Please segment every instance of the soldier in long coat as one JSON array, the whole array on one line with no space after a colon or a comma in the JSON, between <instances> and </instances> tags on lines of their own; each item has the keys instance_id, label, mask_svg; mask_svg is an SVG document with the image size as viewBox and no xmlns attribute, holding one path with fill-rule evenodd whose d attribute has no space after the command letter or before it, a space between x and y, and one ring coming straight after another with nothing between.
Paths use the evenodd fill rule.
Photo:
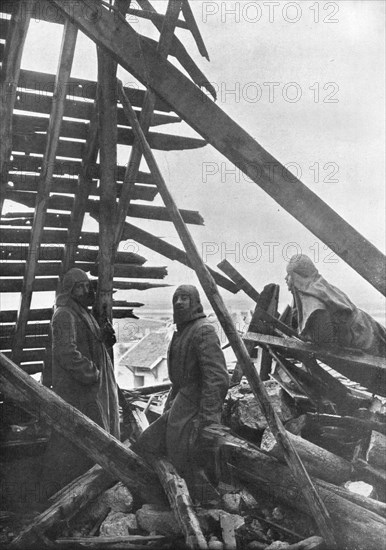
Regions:
<instances>
[{"instance_id":1,"label":"soldier in long coat","mask_svg":"<svg viewBox=\"0 0 386 550\"><path fill-rule=\"evenodd\" d=\"M166 455L180 473L188 482L192 480L197 458L197 446L202 428L208 424L221 422L222 407L229 384L229 377L224 356L215 329L205 316L197 289L190 285L180 285L173 296L174 321L177 329L173 336L168 352L168 369L172 387L165 406L164 414L144 431L137 442L134 449L138 452L156 455Z\"/></svg>"},{"instance_id":2,"label":"soldier in long coat","mask_svg":"<svg viewBox=\"0 0 386 550\"><path fill-rule=\"evenodd\" d=\"M292 256L287 266L286 282L294 298L294 306L293 310L298 332L307 339L321 345L326 344L332 344L359 349L367 353L380 356L384 356L386 352L386 329L366 312L356 307L346 294L323 278L310 258L303 254Z\"/></svg>"},{"instance_id":3,"label":"soldier in long coat","mask_svg":"<svg viewBox=\"0 0 386 550\"><path fill-rule=\"evenodd\" d=\"M89 280L86 273L80 269L74 268L66 273L63 280L62 293L57 296L56 307L52 321L52 389L61 397L118 439L120 435L117 385L115 379L113 366L102 338L100 327L88 308L92 303ZM93 461L82 451L53 429L45 457L42 477L43 491L47 497L93 466Z\"/></svg>"}]
</instances>

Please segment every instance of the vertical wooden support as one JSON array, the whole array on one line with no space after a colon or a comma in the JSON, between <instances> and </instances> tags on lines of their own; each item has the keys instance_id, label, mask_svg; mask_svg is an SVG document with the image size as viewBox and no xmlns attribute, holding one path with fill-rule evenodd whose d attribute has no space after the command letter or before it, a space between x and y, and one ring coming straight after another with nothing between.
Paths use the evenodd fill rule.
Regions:
<instances>
[{"instance_id":1,"label":"vertical wooden support","mask_svg":"<svg viewBox=\"0 0 386 550\"><path fill-rule=\"evenodd\" d=\"M53 100L47 138L47 143L38 184L38 189L30 243L23 284L14 340L14 347L11 358L18 364L23 347L24 338L32 296L33 287L42 237L54 166L64 108L67 87L70 76L77 35L77 28L67 20L64 27L62 43L58 70L56 78Z\"/></svg>"},{"instance_id":2,"label":"vertical wooden support","mask_svg":"<svg viewBox=\"0 0 386 550\"><path fill-rule=\"evenodd\" d=\"M122 236L126 216L132 196L142 157L142 149L136 138L132 147L128 164L125 173L121 196L118 204L117 221L115 235L115 249L117 249ZM161 32L157 49L158 52L162 57L167 58L174 34L175 28L181 8L181 4L182 0L169 0L164 22ZM148 88L146 92L141 114L140 123L143 131L146 136L150 126L154 110L156 98L155 92Z\"/></svg>"},{"instance_id":3,"label":"vertical wooden support","mask_svg":"<svg viewBox=\"0 0 386 550\"><path fill-rule=\"evenodd\" d=\"M144 156L151 172L157 183L158 188L188 255L191 263L232 347L235 354L242 367L256 398L257 398L266 418L267 422L281 449L288 465L299 485L317 526L330 549L336 548L333 524L326 508L314 486L299 456L287 435L282 423L271 404L266 389L252 363L247 350L234 325L231 317L218 291L215 281L205 266L192 238L168 189L130 103L126 97L123 106L134 131L142 146ZM119 85L121 95L125 97L121 81Z\"/></svg>"},{"instance_id":4,"label":"vertical wooden support","mask_svg":"<svg viewBox=\"0 0 386 550\"><path fill-rule=\"evenodd\" d=\"M22 53L25 40L28 30L34 0L32 0L28 10L24 2L14 2L14 10L11 19L5 46L4 57L0 77L0 118L1 122L0 129L0 214L2 210L8 178L8 165L12 149L12 124L13 110L15 102L17 85L19 77Z\"/></svg>"},{"instance_id":5,"label":"vertical wooden support","mask_svg":"<svg viewBox=\"0 0 386 550\"><path fill-rule=\"evenodd\" d=\"M97 88L99 116L100 175L99 239L98 274L98 284L96 300L96 310L97 318L100 324L112 320L112 302L114 267L114 235L116 219L116 198L117 194L116 185L117 149L117 109L116 70L117 66L108 53L98 47L97 51L98 61L98 84Z\"/></svg>"}]
</instances>

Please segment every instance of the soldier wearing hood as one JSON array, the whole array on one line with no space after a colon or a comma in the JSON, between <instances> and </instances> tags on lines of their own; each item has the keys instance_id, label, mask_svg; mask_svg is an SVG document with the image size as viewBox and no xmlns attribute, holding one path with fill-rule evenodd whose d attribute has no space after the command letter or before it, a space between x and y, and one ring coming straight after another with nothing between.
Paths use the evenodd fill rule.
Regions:
<instances>
[{"instance_id":1,"label":"soldier wearing hood","mask_svg":"<svg viewBox=\"0 0 386 550\"><path fill-rule=\"evenodd\" d=\"M149 453L157 456L166 455L193 490L195 463L201 429L208 424L221 422L222 407L229 384L229 377L223 353L215 329L205 316L196 287L189 285L180 285L173 294L173 306L174 320L177 329L173 336L168 352L168 369L172 387L165 406L165 412L138 439L135 448L140 453ZM201 460L206 458L201 456Z\"/></svg>"},{"instance_id":2,"label":"soldier wearing hood","mask_svg":"<svg viewBox=\"0 0 386 550\"><path fill-rule=\"evenodd\" d=\"M63 279L62 291L57 297L55 310L52 321L52 389L61 397L118 439L120 435L117 385L115 379L113 365L104 343L99 325L87 308L94 303L94 294L90 286L90 282L85 272L77 268L68 270ZM90 468L94 464L83 452L54 430L47 448L44 464L42 481L47 497Z\"/></svg>"},{"instance_id":3,"label":"soldier wearing hood","mask_svg":"<svg viewBox=\"0 0 386 550\"><path fill-rule=\"evenodd\" d=\"M292 256L288 264L286 280L288 288L292 293L294 298L294 316L299 334L318 344L334 344L359 349L367 353L380 356L384 356L386 349L386 329L365 312L355 306L345 293L325 280L320 274L310 258L303 254Z\"/></svg>"}]
</instances>

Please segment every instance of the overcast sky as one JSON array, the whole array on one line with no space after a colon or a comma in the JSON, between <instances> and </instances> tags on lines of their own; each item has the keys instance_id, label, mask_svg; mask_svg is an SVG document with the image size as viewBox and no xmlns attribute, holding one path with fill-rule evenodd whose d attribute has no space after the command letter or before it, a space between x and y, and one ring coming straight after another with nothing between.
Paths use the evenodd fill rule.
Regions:
<instances>
[{"instance_id":1,"label":"overcast sky","mask_svg":"<svg viewBox=\"0 0 386 550\"><path fill-rule=\"evenodd\" d=\"M337 212L383 252L385 248L384 124L385 78L385 3L381 1L289 2L232 1L219 2L191 0L191 5L210 56L210 63L200 56L187 30L179 29L178 34L190 53L218 91L218 105ZM287 259L298 250L308 254L317 262L319 271L332 283L340 287L361 307L380 310L384 303L382 296L278 205L254 183L249 181L212 147L208 146L194 151L172 152L157 152L156 156L171 191L180 207L200 211L205 220L205 227L191 227L192 233L208 264L214 266L226 257L259 290L270 281L281 284L281 301L284 305L291 298L283 282ZM56 73L62 27L33 21L22 61L22 67ZM83 35L79 35L72 75L93 80L96 76L95 46ZM171 283L196 282L195 274L139 246L135 251L149 258L149 265L168 265ZM138 220L139 225L177 246L181 246L172 224ZM171 289L131 294L124 297L148 302L156 298L164 299L171 297ZM138 32L149 34L149 23L132 17L130 21ZM156 130L195 135L191 129L174 125ZM119 72L125 84L133 84L134 78ZM120 163L124 163L130 152L120 149ZM164 11L165 2L152 1L159 11ZM224 290L223 296L226 301L232 296Z\"/></svg>"}]
</instances>

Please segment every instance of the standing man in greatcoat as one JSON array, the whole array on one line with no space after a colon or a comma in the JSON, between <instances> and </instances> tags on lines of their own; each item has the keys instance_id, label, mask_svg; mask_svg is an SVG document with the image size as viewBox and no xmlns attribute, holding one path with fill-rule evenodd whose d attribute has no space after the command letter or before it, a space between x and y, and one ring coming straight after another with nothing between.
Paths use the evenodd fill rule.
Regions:
<instances>
[{"instance_id":1,"label":"standing man in greatcoat","mask_svg":"<svg viewBox=\"0 0 386 550\"><path fill-rule=\"evenodd\" d=\"M72 268L63 277L62 291L57 297L55 310L52 321L52 389L67 402L79 410L116 438L120 437L119 420L118 395L112 362L105 346L101 329L88 308L93 303L94 297L87 274L79 268ZM93 461L80 449L57 432L53 430L45 456L42 477L42 486L45 496L49 496L92 467Z\"/></svg>"},{"instance_id":2,"label":"standing man in greatcoat","mask_svg":"<svg viewBox=\"0 0 386 550\"><path fill-rule=\"evenodd\" d=\"M194 491L194 479L197 468L197 460L202 464L207 457L200 444L200 434L203 427L212 423L221 423L222 406L229 386L229 378L225 360L215 328L207 319L204 313L196 287L189 285L181 285L176 290L173 297L173 310L176 329L168 350L168 369L172 387L166 403L164 414L147 428L139 438L134 448L135 451L156 456L166 455L174 465L181 476L185 478L190 489Z\"/></svg>"}]
</instances>

